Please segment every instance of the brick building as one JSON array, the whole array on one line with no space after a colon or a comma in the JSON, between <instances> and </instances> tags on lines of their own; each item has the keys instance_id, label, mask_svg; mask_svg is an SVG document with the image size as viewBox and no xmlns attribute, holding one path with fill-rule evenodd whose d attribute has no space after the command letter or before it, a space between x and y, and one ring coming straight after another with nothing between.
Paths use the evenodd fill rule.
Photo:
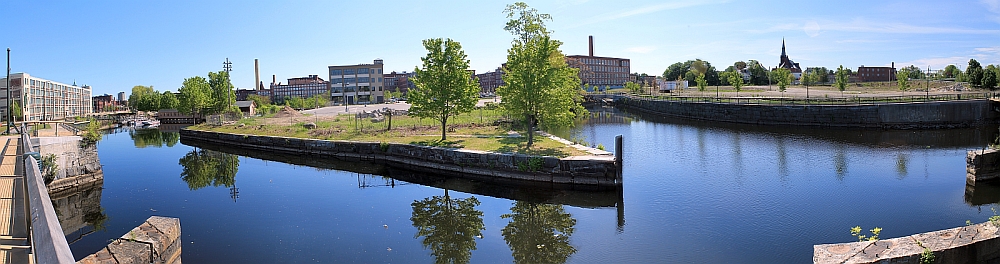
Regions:
<instances>
[{"instance_id":1,"label":"brick building","mask_svg":"<svg viewBox=\"0 0 1000 264\"><path fill-rule=\"evenodd\" d=\"M570 67L576 68L580 70L579 76L583 85L617 88L623 87L625 83L631 81L630 70L630 60L624 58L602 57L594 56L593 36L589 36L589 53L587 56L581 55L574 55L566 56L566 60Z\"/></svg>"},{"instance_id":2,"label":"brick building","mask_svg":"<svg viewBox=\"0 0 1000 264\"><path fill-rule=\"evenodd\" d=\"M863 65L859 67L856 73L858 80L862 82L883 81L895 81L896 70L894 67L894 61L890 67L867 67Z\"/></svg>"},{"instance_id":3,"label":"brick building","mask_svg":"<svg viewBox=\"0 0 1000 264\"><path fill-rule=\"evenodd\" d=\"M107 110L114 111L117 107L119 105L119 101L115 100L114 96L107 94L92 97L92 102L93 104L92 109L96 112L103 112Z\"/></svg>"},{"instance_id":4,"label":"brick building","mask_svg":"<svg viewBox=\"0 0 1000 264\"><path fill-rule=\"evenodd\" d=\"M413 87L412 80L411 82L410 77L414 74L405 72L399 73L392 71L391 73L387 73L383 74L383 85L385 91L396 91L406 93L409 89Z\"/></svg>"},{"instance_id":5,"label":"brick building","mask_svg":"<svg viewBox=\"0 0 1000 264\"><path fill-rule=\"evenodd\" d=\"M291 98L295 97L302 98L306 98L318 95L325 95L329 90L329 83L316 75L310 75L307 77L292 78L288 79L288 83L283 85L279 83L276 84L272 82L270 91L272 100L277 101L281 101L287 98ZM260 90L255 91L259 92Z\"/></svg>"},{"instance_id":6,"label":"brick building","mask_svg":"<svg viewBox=\"0 0 1000 264\"><path fill-rule=\"evenodd\" d=\"M495 70L475 75L478 79L481 90L480 93L483 94L489 94L496 95L496 89L505 84L502 78L503 74L503 67L506 65L503 65Z\"/></svg>"}]
</instances>

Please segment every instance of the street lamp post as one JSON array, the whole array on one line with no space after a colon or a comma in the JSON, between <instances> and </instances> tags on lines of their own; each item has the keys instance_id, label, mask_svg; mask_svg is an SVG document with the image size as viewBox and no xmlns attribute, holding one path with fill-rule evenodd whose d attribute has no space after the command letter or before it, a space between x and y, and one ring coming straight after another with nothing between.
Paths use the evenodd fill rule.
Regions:
<instances>
[{"instance_id":1,"label":"street lamp post","mask_svg":"<svg viewBox=\"0 0 1000 264\"><path fill-rule=\"evenodd\" d=\"M226 57L226 61L224 63L224 70L226 73L226 77L225 81L226 81L223 85L227 90L227 105L225 111L229 111L231 106L232 100L232 94L229 87L230 79L229 75L232 69L232 63Z\"/></svg>"},{"instance_id":2,"label":"street lamp post","mask_svg":"<svg viewBox=\"0 0 1000 264\"><path fill-rule=\"evenodd\" d=\"M10 72L10 53L11 49L7 47L7 69L6 80L7 100L6 98L7 106L7 116L6 114L7 122L7 127L6 134L10 135L10 128L12 125L12 101L11 95Z\"/></svg>"}]
</instances>

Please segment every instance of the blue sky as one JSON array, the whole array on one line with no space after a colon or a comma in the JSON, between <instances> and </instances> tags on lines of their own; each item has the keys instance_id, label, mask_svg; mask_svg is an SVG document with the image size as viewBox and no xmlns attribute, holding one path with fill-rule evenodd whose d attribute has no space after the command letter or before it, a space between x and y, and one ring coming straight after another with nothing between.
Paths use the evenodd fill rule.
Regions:
<instances>
[{"instance_id":1,"label":"blue sky","mask_svg":"<svg viewBox=\"0 0 1000 264\"><path fill-rule=\"evenodd\" d=\"M326 79L326 66L372 62L376 58L384 59L386 70L412 71L426 53L420 41L429 38L452 38L462 43L473 69L482 72L493 70L504 62L513 36L503 30L505 5L513 2L489 1L59 1L4 1L1 22L7 28L0 38L0 45L12 48L12 72L24 72L54 81L92 85L95 95L128 91L135 85L152 85L159 90L176 90L185 78L220 70L226 57L233 62L233 84L244 89L253 86L253 58L260 59L261 79L268 84L273 74L279 80L316 74ZM531 6L554 17L548 26L563 43L564 54L587 54L587 35L595 37L595 55L631 59L632 71L658 75L672 63L698 58L709 61L720 70L740 60L756 59L770 68L778 63L782 38L786 39L788 56L805 67L824 66L829 68L890 65L913 65L938 69L953 63L964 69L970 57L985 64L1000 64L1000 0L940 1L611 1L561 0L526 2Z\"/></svg>"}]
</instances>

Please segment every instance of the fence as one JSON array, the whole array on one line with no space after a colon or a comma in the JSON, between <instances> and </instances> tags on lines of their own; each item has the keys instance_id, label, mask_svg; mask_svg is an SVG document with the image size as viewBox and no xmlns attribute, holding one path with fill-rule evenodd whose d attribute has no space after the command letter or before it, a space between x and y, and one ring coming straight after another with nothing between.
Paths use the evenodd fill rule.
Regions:
<instances>
[{"instance_id":1,"label":"fence","mask_svg":"<svg viewBox=\"0 0 1000 264\"><path fill-rule=\"evenodd\" d=\"M966 93L923 95L889 96L865 96L845 97L823 98L801 98L779 97L712 97L690 96L661 96L639 95L630 95L622 93L614 94L592 94L595 95L604 95L625 96L638 99L683 102L695 102L737 104L787 105L871 105L895 103L939 102L944 101L977 100L997 98L998 94L993 92L987 93Z\"/></svg>"},{"instance_id":2,"label":"fence","mask_svg":"<svg viewBox=\"0 0 1000 264\"><path fill-rule=\"evenodd\" d=\"M403 115L400 111L395 111L392 115L386 114L361 113L353 115L354 121L354 128L361 132L387 131L391 123L391 129L411 129L415 130L428 129L440 129L440 121L430 118L421 118L413 116L410 114ZM511 116L500 109L495 107L478 107L470 112L455 116L450 117L448 121L448 125L467 125L471 124L490 125L501 123L510 123L517 119Z\"/></svg>"},{"instance_id":3,"label":"fence","mask_svg":"<svg viewBox=\"0 0 1000 264\"><path fill-rule=\"evenodd\" d=\"M38 161L30 155L24 155L24 174L27 192L30 230L31 243L35 259L33 263L74 263L74 258L59 223L38 165ZM34 152L30 139L27 134L21 134L23 153Z\"/></svg>"}]
</instances>

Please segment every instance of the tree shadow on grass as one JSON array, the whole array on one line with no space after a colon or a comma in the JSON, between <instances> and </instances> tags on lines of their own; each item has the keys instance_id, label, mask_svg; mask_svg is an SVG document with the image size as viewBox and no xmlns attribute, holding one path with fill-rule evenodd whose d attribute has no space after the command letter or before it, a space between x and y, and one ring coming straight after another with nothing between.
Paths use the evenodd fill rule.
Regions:
<instances>
[{"instance_id":1,"label":"tree shadow on grass","mask_svg":"<svg viewBox=\"0 0 1000 264\"><path fill-rule=\"evenodd\" d=\"M437 147L456 148L461 148L465 146L462 144L466 140L447 140L443 141L438 139L436 140L412 141L408 144L416 145Z\"/></svg>"},{"instance_id":2,"label":"tree shadow on grass","mask_svg":"<svg viewBox=\"0 0 1000 264\"><path fill-rule=\"evenodd\" d=\"M522 154L543 156L566 157L570 155L569 153L553 148L543 148L537 145L533 146L530 148L527 147L527 137L505 137L497 140L504 145L492 151L504 153L517 153ZM537 137L535 143L539 143Z\"/></svg>"}]
</instances>

